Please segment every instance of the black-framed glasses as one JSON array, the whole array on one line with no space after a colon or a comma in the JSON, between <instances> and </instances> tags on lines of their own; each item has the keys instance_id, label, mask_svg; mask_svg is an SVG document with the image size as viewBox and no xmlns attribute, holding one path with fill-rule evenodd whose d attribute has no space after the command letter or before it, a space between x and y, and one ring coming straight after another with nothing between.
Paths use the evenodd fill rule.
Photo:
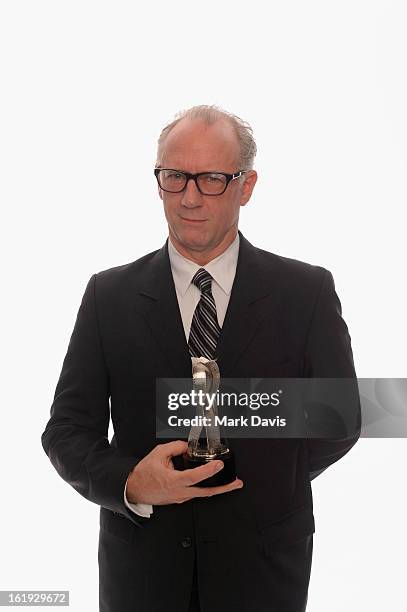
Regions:
<instances>
[{"instance_id":1,"label":"black-framed glasses","mask_svg":"<svg viewBox=\"0 0 407 612\"><path fill-rule=\"evenodd\" d=\"M161 189L171 193L180 193L186 188L187 184L190 179L194 180L198 190L203 195L220 195L224 193L230 182L241 177L246 171L242 170L233 174L214 172L202 172L194 174L183 172L175 169L161 168L155 168L154 173Z\"/></svg>"}]
</instances>

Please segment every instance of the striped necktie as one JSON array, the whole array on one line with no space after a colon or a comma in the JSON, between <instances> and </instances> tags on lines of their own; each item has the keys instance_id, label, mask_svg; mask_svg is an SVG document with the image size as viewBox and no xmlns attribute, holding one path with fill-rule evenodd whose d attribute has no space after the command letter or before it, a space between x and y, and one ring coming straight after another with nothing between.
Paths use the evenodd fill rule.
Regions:
<instances>
[{"instance_id":1,"label":"striped necktie","mask_svg":"<svg viewBox=\"0 0 407 612\"><path fill-rule=\"evenodd\" d=\"M218 323L217 316L216 307L211 288L212 284L212 277L205 269L200 268L194 276L191 282L201 290L201 297L196 307L192 320L188 344L190 353L192 357L204 357L208 359L215 359L216 348L221 329Z\"/></svg>"}]
</instances>

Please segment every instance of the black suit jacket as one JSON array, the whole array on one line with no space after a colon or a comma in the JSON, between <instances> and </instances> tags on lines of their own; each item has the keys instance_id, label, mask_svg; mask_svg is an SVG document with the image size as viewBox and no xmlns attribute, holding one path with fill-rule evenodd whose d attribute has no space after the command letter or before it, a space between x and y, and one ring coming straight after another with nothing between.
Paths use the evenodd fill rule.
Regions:
<instances>
[{"instance_id":1,"label":"black suit jacket","mask_svg":"<svg viewBox=\"0 0 407 612\"><path fill-rule=\"evenodd\" d=\"M166 245L132 263L97 273L88 281L56 389L49 419L41 443L58 473L84 497L101 506L99 552L101 612L183 612L187 610L195 555L197 559L200 598L203 612L219 612L228 609L255 612L299 612L305 609L311 564L314 521L310 480L349 451L359 435L342 440L300 439L229 440L235 453L237 473L245 487L232 493L156 507L150 520L139 517L125 507L122 494L130 469L160 441L155 439L155 382L157 377L191 377L191 363L176 296ZM222 377L355 377L350 339L332 277L327 270L254 248L240 233L240 248L235 279L218 346L218 362ZM110 416L114 426L114 437L110 444L107 435Z\"/></svg>"}]
</instances>

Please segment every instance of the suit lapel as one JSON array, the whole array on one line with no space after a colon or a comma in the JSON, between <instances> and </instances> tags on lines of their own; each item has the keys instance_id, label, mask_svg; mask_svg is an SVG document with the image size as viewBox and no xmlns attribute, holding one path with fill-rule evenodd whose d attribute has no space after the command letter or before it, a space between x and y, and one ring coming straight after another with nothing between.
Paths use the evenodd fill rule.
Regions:
<instances>
[{"instance_id":1,"label":"suit lapel","mask_svg":"<svg viewBox=\"0 0 407 612\"><path fill-rule=\"evenodd\" d=\"M269 315L269 309L264 309L264 298L271 293L271 288L262 269L258 250L246 240L239 230L240 242L239 253L235 277L227 311L219 340L217 353L219 369L222 377L233 377L233 368L237 360L241 357L263 319Z\"/></svg>"},{"instance_id":2,"label":"suit lapel","mask_svg":"<svg viewBox=\"0 0 407 612\"><path fill-rule=\"evenodd\" d=\"M166 357L174 377L187 378L191 376L191 361L185 336L168 254L167 240L165 244L154 256L147 267L139 292L140 306L147 323L161 350Z\"/></svg>"}]
</instances>

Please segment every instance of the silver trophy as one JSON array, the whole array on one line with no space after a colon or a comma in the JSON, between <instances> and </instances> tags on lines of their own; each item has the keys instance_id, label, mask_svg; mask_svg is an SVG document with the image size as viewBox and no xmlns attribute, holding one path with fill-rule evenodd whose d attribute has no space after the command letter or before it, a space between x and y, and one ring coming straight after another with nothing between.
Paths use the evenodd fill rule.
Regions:
<instances>
[{"instance_id":1,"label":"silver trophy","mask_svg":"<svg viewBox=\"0 0 407 612\"><path fill-rule=\"evenodd\" d=\"M194 468L214 460L220 460L224 461L224 467L221 471L195 485L205 487L222 485L234 481L236 477L233 452L229 449L227 439L221 436L220 428L217 422L218 414L216 396L220 382L220 373L216 361L207 359L203 357L192 357L192 373L193 387L197 399L196 412L197 420L200 424L192 426L188 439L188 447L184 459L184 468Z\"/></svg>"}]
</instances>

